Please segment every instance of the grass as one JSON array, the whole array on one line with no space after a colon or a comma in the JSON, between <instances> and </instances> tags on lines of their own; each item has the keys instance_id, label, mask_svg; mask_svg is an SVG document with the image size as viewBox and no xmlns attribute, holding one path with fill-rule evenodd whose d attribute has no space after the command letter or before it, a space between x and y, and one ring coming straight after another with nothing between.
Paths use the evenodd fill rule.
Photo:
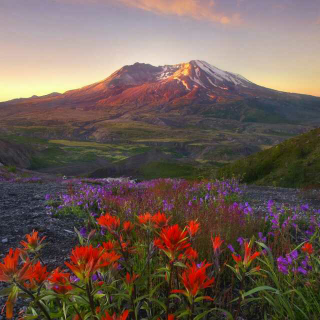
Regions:
<instances>
[{"instance_id":1,"label":"grass","mask_svg":"<svg viewBox=\"0 0 320 320\"><path fill-rule=\"evenodd\" d=\"M243 177L243 181L249 183L254 183L262 185L270 185L284 187L305 187L309 185L320 186L320 129L315 129L307 133L288 140L276 146L262 151L228 165L219 170L218 176L230 177L234 175Z\"/></svg>"},{"instance_id":2,"label":"grass","mask_svg":"<svg viewBox=\"0 0 320 320\"><path fill-rule=\"evenodd\" d=\"M168 178L176 178L197 179L199 172L197 167L190 164L183 164L171 162L153 162L146 165L140 169L140 173L143 177L145 179Z\"/></svg>"}]
</instances>

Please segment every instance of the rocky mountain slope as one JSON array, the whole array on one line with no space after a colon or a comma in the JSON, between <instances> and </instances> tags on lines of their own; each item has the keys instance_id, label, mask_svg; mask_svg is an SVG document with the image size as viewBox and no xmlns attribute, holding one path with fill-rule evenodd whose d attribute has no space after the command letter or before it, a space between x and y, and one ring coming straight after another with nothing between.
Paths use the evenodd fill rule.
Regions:
<instances>
[{"instance_id":1,"label":"rocky mountain slope","mask_svg":"<svg viewBox=\"0 0 320 320\"><path fill-rule=\"evenodd\" d=\"M122 146L133 146L138 151L133 154L148 152L153 149L158 149L170 155L170 159L197 164L220 164L231 161L276 144L290 137L307 131L320 125L320 98L304 95L281 92L263 87L253 83L241 75L221 70L204 61L194 60L186 63L156 67L148 64L138 63L121 68L105 79L85 87L60 94L55 93L41 97L34 96L27 99L16 99L11 101L0 103L0 138L26 137L30 140L42 138L47 144L45 157L52 156L53 161L56 155L68 159L70 152L77 151L73 146L52 148L51 140L78 141L107 144L118 148ZM104 151L104 156L97 162L102 163L105 159L110 162L117 161L116 157L107 155ZM130 156L124 147L120 152L118 160L123 160ZM32 168L41 167L37 158ZM81 168L81 159L76 161ZM72 162L62 164L69 166Z\"/></svg>"}]
</instances>

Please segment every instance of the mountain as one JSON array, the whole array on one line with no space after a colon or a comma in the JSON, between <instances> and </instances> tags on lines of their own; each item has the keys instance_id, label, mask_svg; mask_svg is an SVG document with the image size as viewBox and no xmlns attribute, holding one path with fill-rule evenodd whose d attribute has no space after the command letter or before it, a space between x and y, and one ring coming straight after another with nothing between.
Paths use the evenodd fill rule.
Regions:
<instances>
[{"instance_id":1,"label":"mountain","mask_svg":"<svg viewBox=\"0 0 320 320\"><path fill-rule=\"evenodd\" d=\"M319 126L320 122L320 98L306 95L281 92L260 86L240 75L219 69L202 60L193 60L187 63L154 67L149 64L137 63L123 67L105 79L96 83L60 94L54 93L46 96L12 100L7 102L0 103L0 137L15 141L27 138L31 146L44 153L43 157L34 161L33 168L46 167L53 162L62 166L70 166L66 159L73 159L76 151L86 152L88 160L96 156L97 163L121 161L129 157L156 149L167 153L173 159L198 165L210 164L219 165L253 153L276 144L288 138ZM67 141L86 141L86 144L71 146ZM81 157L80 152L76 158L81 168ZM49 154L53 157L57 157L57 161L49 161ZM109 144L113 145L109 154ZM41 146L37 139L42 139ZM99 152L94 155L91 151ZM99 147L94 143L101 143Z\"/></svg>"},{"instance_id":2,"label":"mountain","mask_svg":"<svg viewBox=\"0 0 320 320\"><path fill-rule=\"evenodd\" d=\"M218 173L219 177L231 177L234 175L243 177L243 181L249 183L253 183L261 185L271 185L283 187L315 187L319 188L320 184L320 128L287 140L269 149L257 153L228 165L220 169Z\"/></svg>"}]
</instances>

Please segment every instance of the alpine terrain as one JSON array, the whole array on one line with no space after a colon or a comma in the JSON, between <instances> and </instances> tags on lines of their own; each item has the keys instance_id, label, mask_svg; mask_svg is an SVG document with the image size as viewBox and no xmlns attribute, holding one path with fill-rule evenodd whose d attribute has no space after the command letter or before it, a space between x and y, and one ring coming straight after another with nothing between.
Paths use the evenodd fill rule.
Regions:
<instances>
[{"instance_id":1,"label":"alpine terrain","mask_svg":"<svg viewBox=\"0 0 320 320\"><path fill-rule=\"evenodd\" d=\"M241 75L219 69L202 60L193 60L187 63L154 67L150 64L138 63L122 67L106 79L79 89L68 91L62 94L54 93L40 97L22 98L0 103L0 138L13 143L18 143L30 146L34 152L30 158L29 168L43 171L58 172L64 174L81 174L99 171L103 175L113 174L122 175L121 168L127 168L125 174L130 174L132 167L142 175L147 176L156 174L165 176L167 168L177 165L183 176L191 174L190 167L213 165L217 166L270 147L290 137L307 131L320 125L320 98L301 94L281 92L263 87L253 83Z\"/></svg>"}]
</instances>

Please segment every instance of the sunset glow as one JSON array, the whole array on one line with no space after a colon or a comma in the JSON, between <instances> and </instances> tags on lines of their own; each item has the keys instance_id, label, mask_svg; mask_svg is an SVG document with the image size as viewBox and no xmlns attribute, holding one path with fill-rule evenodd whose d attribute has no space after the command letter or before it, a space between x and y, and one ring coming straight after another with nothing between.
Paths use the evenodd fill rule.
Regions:
<instances>
[{"instance_id":1,"label":"sunset glow","mask_svg":"<svg viewBox=\"0 0 320 320\"><path fill-rule=\"evenodd\" d=\"M282 91L310 94L320 97L320 2L316 0L272 0L268 1L246 0L54 0L2 0L0 4L0 101L35 95L42 95L74 89L102 80L124 65L140 62L149 63L156 66L181 63L196 59L204 60L221 69L240 74L256 84Z\"/></svg>"}]
</instances>

